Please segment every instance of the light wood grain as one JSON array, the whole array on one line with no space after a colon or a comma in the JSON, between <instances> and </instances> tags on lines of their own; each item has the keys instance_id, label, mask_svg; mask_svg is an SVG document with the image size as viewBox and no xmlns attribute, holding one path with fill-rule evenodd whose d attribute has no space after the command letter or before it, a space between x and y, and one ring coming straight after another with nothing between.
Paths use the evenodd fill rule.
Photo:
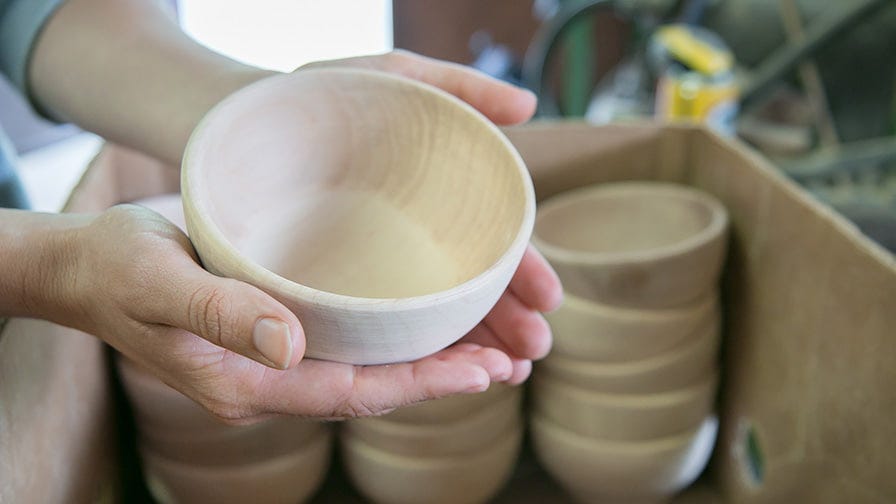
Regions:
<instances>
[{"instance_id":1,"label":"light wood grain","mask_svg":"<svg viewBox=\"0 0 896 504\"><path fill-rule=\"evenodd\" d=\"M694 428L713 413L718 385L718 370L713 370L696 383L680 389L656 393L634 394L617 394L596 392L542 375L534 377L532 391L532 412L570 431L584 436L614 441L644 441L674 435Z\"/></svg>"},{"instance_id":2,"label":"light wood grain","mask_svg":"<svg viewBox=\"0 0 896 504\"><path fill-rule=\"evenodd\" d=\"M680 185L656 182L622 182L578 188L551 198L540 204L533 242L554 266L567 291L579 297L614 306L641 308L667 308L689 304L715 289L725 256L728 219L724 207L710 195Z\"/></svg>"},{"instance_id":3,"label":"light wood grain","mask_svg":"<svg viewBox=\"0 0 896 504\"><path fill-rule=\"evenodd\" d=\"M431 457L461 455L474 456L507 432L523 425L522 410L522 387L508 388L508 393L493 402L456 420L448 422L415 424L391 420L389 416L357 419L346 422L343 434L356 438L376 448L395 454L413 457Z\"/></svg>"},{"instance_id":4,"label":"light wood grain","mask_svg":"<svg viewBox=\"0 0 896 504\"><path fill-rule=\"evenodd\" d=\"M473 109L445 93L413 81L374 72L330 69L302 71L256 83L223 101L202 122L191 139L184 159L182 183L187 228L205 267L216 274L249 282L272 294L298 315L307 334L307 356L360 364L376 364L410 360L428 355L457 340L483 318L509 283L528 242L534 219L534 195L527 170L513 147L495 127Z\"/></svg>"},{"instance_id":5,"label":"light wood grain","mask_svg":"<svg viewBox=\"0 0 896 504\"><path fill-rule=\"evenodd\" d=\"M374 502L386 504L475 504L487 502L506 482L515 466L520 449L523 430L522 425L506 431L475 454L424 458L398 455L374 447L353 436L342 436L342 454L349 477L360 492Z\"/></svg>"},{"instance_id":6,"label":"light wood grain","mask_svg":"<svg viewBox=\"0 0 896 504\"><path fill-rule=\"evenodd\" d=\"M646 359L614 362L598 362L552 354L536 365L535 373L550 376L572 384L598 392L613 393L653 393L669 391L688 386L704 378L718 366L720 341L720 321L717 315L707 320L686 343Z\"/></svg>"},{"instance_id":7,"label":"light wood grain","mask_svg":"<svg viewBox=\"0 0 896 504\"><path fill-rule=\"evenodd\" d=\"M713 417L685 433L656 440L636 442L596 440L570 432L536 415L531 422L533 443L537 457L546 470L572 494L583 502L660 503L670 501L673 495L693 482L701 472L712 451L718 428L718 421Z\"/></svg>"},{"instance_id":8,"label":"light wood grain","mask_svg":"<svg viewBox=\"0 0 896 504\"><path fill-rule=\"evenodd\" d=\"M167 385L132 361L120 355L116 359L117 369L132 408L142 450L174 462L200 467L239 465L262 462L304 451L319 439L330 437L331 424L289 416L271 418L258 423L242 426L228 425L214 417L196 402Z\"/></svg>"},{"instance_id":9,"label":"light wood grain","mask_svg":"<svg viewBox=\"0 0 896 504\"><path fill-rule=\"evenodd\" d=\"M661 354L688 343L692 337L701 335L699 328L713 317L719 317L718 293L712 291L694 303L676 308L660 309L637 309L613 307L566 293L559 309L545 315L551 327L554 340L551 352L555 355L599 362L614 362L640 360Z\"/></svg>"},{"instance_id":10,"label":"light wood grain","mask_svg":"<svg viewBox=\"0 0 896 504\"><path fill-rule=\"evenodd\" d=\"M306 500L318 489L327 472L332 449L330 434L313 438L304 449L267 460L223 466L201 466L168 459L150 451L143 451L142 455L147 482L153 497L161 504L213 502L220 504L241 504L249 502L260 502L272 504L294 504Z\"/></svg>"}]
</instances>

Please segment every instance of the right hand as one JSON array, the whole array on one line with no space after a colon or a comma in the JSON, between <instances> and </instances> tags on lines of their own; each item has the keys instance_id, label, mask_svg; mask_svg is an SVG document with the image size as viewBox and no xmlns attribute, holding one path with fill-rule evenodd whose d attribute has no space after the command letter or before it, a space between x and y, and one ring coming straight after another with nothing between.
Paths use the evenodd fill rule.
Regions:
<instances>
[{"instance_id":1,"label":"right hand","mask_svg":"<svg viewBox=\"0 0 896 504\"><path fill-rule=\"evenodd\" d=\"M124 205L109 209L84 226L68 231L65 241L71 259L65 261L67 271L59 277L59 322L98 336L148 370L219 417L233 423L248 423L276 413L319 418L341 418L380 414L408 404L459 393L482 392L493 381L507 381L513 373L513 364L504 352L472 343L458 344L416 362L379 366L360 366L302 358L305 347L304 333L296 316L269 295L248 284L215 276L202 269L188 238L178 228L154 212L138 206Z\"/></svg>"}]
</instances>

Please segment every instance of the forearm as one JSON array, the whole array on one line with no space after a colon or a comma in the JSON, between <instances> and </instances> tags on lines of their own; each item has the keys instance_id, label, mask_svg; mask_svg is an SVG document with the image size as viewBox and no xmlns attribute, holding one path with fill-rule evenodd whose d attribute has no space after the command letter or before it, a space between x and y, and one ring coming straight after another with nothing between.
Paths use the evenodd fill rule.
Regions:
<instances>
[{"instance_id":1,"label":"forearm","mask_svg":"<svg viewBox=\"0 0 896 504\"><path fill-rule=\"evenodd\" d=\"M76 280L72 265L76 256L72 231L88 224L92 218L85 215L61 214L47 214L16 210L0 209L0 317L15 316L42 318L62 322L65 314L71 312L76 300L71 298Z\"/></svg>"},{"instance_id":2,"label":"forearm","mask_svg":"<svg viewBox=\"0 0 896 504\"><path fill-rule=\"evenodd\" d=\"M29 89L36 102L61 119L71 121L106 138L138 149L171 163L179 165L186 142L194 127L209 108L235 90L273 73L241 64L206 49L185 35L177 25L172 15L154 0L68 0L49 20L34 48L29 67Z\"/></svg>"}]
</instances>

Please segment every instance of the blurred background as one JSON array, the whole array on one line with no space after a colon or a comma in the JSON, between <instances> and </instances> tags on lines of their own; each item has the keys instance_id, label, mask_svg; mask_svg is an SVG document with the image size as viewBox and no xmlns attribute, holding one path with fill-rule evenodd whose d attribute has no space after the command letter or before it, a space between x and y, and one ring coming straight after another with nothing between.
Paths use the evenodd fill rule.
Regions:
<instances>
[{"instance_id":1,"label":"blurred background","mask_svg":"<svg viewBox=\"0 0 896 504\"><path fill-rule=\"evenodd\" d=\"M285 72L311 61L382 52L397 47L473 66L489 74L528 87L540 95L539 117L575 117L597 123L650 119L702 121L720 133L738 137L760 151L784 173L855 222L859 227L892 251L896 246L896 3L883 0L587 0L379 0L315 2L311 0L181 0L175 3L184 29L202 43L239 60ZM99 145L99 139L66 126L51 125L38 119L20 120L29 110L0 83L0 121L18 127L10 132L23 161L23 179L28 187L41 188L33 197L38 208L56 210Z\"/></svg>"},{"instance_id":2,"label":"blurred background","mask_svg":"<svg viewBox=\"0 0 896 504\"><path fill-rule=\"evenodd\" d=\"M896 249L896 40L896 3L878 0L637 0L507 0L438 2L434 0L393 0L394 46L472 65L488 73L533 89L540 96L539 116L579 117L597 123L647 118L697 120L725 135L735 135L761 152L790 177L849 218L891 251Z\"/></svg>"}]
</instances>

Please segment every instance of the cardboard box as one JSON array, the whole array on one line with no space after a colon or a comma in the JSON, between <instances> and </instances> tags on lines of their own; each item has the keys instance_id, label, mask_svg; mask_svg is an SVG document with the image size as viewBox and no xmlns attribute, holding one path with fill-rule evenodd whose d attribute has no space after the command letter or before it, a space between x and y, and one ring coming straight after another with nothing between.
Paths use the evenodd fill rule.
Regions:
<instances>
[{"instance_id":1,"label":"cardboard box","mask_svg":"<svg viewBox=\"0 0 896 504\"><path fill-rule=\"evenodd\" d=\"M896 500L896 319L896 259L860 234L856 228L817 202L747 148L698 128L643 125L596 127L580 123L537 123L506 130L531 169L539 198L591 183L633 179L653 179L685 183L712 193L726 205L732 217L732 236L723 285L725 316L720 440L700 490L686 493L679 502L879 502ZM16 319L9 322L0 336L0 502L80 502L117 495L117 463L111 390L101 344L89 336L44 322ZM177 190L177 170L110 146L97 158L66 206L71 211L94 211L116 203ZM566 497L531 460L523 460L511 485L496 500L502 502L559 502ZM358 500L335 486L342 481L337 473L317 501Z\"/></svg>"}]
</instances>

